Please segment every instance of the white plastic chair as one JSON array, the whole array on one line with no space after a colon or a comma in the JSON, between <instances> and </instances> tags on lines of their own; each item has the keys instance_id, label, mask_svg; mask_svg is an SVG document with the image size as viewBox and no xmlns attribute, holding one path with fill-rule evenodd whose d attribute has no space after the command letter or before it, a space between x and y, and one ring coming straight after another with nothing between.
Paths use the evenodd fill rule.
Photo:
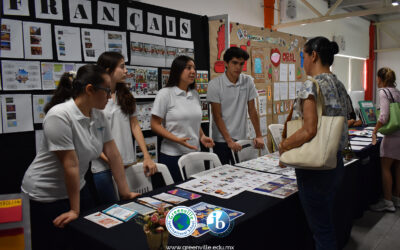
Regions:
<instances>
[{"instance_id":1,"label":"white plastic chair","mask_svg":"<svg viewBox=\"0 0 400 250\"><path fill-rule=\"evenodd\" d=\"M222 165L217 155L213 153L207 152L193 152L184 155L178 160L178 164L182 178L185 180L187 179L186 176L190 176L199 172L205 171L205 166L204 161L209 161L210 163L210 169L213 168L217 167ZM183 169L185 169L186 177L183 171Z\"/></svg>"},{"instance_id":2,"label":"white plastic chair","mask_svg":"<svg viewBox=\"0 0 400 250\"><path fill-rule=\"evenodd\" d=\"M151 181L151 177L145 176L143 168L143 163L139 163L129 167L125 169L125 173L127 181L129 187L132 192L140 193L142 194L154 190ZM174 184L174 182L170 173L166 165L160 163L156 163L158 172L162 175L166 185ZM119 197L117 185L114 180L114 187L118 198Z\"/></svg>"},{"instance_id":3,"label":"white plastic chair","mask_svg":"<svg viewBox=\"0 0 400 250\"><path fill-rule=\"evenodd\" d=\"M239 144L242 146L242 150L238 152L235 153L233 150L231 150L235 163L237 163L248 160L257 158L259 153L259 149L256 149L254 146L253 140L240 140L235 142Z\"/></svg>"},{"instance_id":4,"label":"white plastic chair","mask_svg":"<svg viewBox=\"0 0 400 250\"><path fill-rule=\"evenodd\" d=\"M284 125L282 124L272 124L268 126L268 127L271 133L273 141L274 147L276 150L277 152L279 149L279 145L282 140L282 134L284 127Z\"/></svg>"},{"instance_id":5,"label":"white plastic chair","mask_svg":"<svg viewBox=\"0 0 400 250\"><path fill-rule=\"evenodd\" d=\"M268 149L268 145L267 147L268 143L267 143L268 141L267 136L265 136L264 138L263 136L264 144L265 145L263 149L260 150L260 156L262 156L266 155L270 153Z\"/></svg>"}]
</instances>

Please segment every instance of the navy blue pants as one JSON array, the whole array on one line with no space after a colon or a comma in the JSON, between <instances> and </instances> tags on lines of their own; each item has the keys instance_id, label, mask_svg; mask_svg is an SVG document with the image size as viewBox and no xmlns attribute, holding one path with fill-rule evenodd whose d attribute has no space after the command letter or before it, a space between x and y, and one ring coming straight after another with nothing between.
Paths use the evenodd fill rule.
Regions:
<instances>
[{"instance_id":1,"label":"navy blue pants","mask_svg":"<svg viewBox=\"0 0 400 250\"><path fill-rule=\"evenodd\" d=\"M213 149L213 152L218 155L218 156L220 160L223 165L227 164L234 165L234 160L233 158L231 149L229 148L227 143L225 142L215 142L214 141L215 145Z\"/></svg>"},{"instance_id":2,"label":"navy blue pants","mask_svg":"<svg viewBox=\"0 0 400 250\"><path fill-rule=\"evenodd\" d=\"M178 164L178 161L181 156L172 156L164 154L160 152L159 157L159 163L165 164L168 168L173 179L175 183L183 181L183 179L180 172Z\"/></svg>"},{"instance_id":3,"label":"navy blue pants","mask_svg":"<svg viewBox=\"0 0 400 250\"><path fill-rule=\"evenodd\" d=\"M296 169L296 173L300 200L304 210L306 217L314 238L316 250L337 250L338 246L335 231L333 212L335 196L343 178L344 172L344 165L340 151L337 155L337 168L330 170L324 170L320 171L316 170L308 170Z\"/></svg>"},{"instance_id":4,"label":"navy blue pants","mask_svg":"<svg viewBox=\"0 0 400 250\"><path fill-rule=\"evenodd\" d=\"M58 228L53 225L53 220L63 213L68 212L70 209L69 198L47 203L30 200L30 210L32 245L32 249L36 250L59 249L68 249L68 243L71 239L69 235L68 227L62 228ZM88 209L95 208L95 203L86 185L80 192L80 211L81 213Z\"/></svg>"},{"instance_id":5,"label":"navy blue pants","mask_svg":"<svg viewBox=\"0 0 400 250\"><path fill-rule=\"evenodd\" d=\"M100 204L103 204L114 203L118 201L118 197L117 197L112 178L112 174L110 169L104 171L96 173L93 174L93 181L96 188L97 194Z\"/></svg>"}]
</instances>

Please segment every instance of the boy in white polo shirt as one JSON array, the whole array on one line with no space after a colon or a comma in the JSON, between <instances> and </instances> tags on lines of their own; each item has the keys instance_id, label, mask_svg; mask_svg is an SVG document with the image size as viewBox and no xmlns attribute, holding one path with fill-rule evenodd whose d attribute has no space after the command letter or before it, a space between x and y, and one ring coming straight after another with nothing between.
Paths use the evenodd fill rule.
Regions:
<instances>
[{"instance_id":1,"label":"boy in white polo shirt","mask_svg":"<svg viewBox=\"0 0 400 250\"><path fill-rule=\"evenodd\" d=\"M252 77L241 73L243 68L244 63L248 60L249 56L247 52L237 47L231 47L225 52L224 57L226 73L210 81L208 88L207 100L211 105L213 115L212 132L212 138L215 143L214 151L219 157L222 164L234 163L231 150L236 152L242 149L241 145L234 141L246 139L247 123L247 110L256 134L254 142L256 148L263 148L264 144L259 125L259 118L255 106L255 100L257 93Z\"/></svg>"}]
</instances>

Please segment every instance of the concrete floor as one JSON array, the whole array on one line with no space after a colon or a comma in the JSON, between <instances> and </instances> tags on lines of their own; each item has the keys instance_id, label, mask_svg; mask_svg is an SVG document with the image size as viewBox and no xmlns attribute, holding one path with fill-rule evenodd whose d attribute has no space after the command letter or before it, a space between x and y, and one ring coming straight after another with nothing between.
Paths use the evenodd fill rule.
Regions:
<instances>
[{"instance_id":1,"label":"concrete floor","mask_svg":"<svg viewBox=\"0 0 400 250\"><path fill-rule=\"evenodd\" d=\"M344 250L400 250L400 210L399 207L395 213L376 212L368 211L364 213L363 217L355 221L352 229L351 236Z\"/></svg>"}]
</instances>

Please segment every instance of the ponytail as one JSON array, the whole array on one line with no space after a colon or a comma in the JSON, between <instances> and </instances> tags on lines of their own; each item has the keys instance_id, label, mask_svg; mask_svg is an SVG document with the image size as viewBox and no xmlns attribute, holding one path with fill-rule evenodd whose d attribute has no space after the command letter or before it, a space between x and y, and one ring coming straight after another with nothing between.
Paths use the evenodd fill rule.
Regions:
<instances>
[{"instance_id":1,"label":"ponytail","mask_svg":"<svg viewBox=\"0 0 400 250\"><path fill-rule=\"evenodd\" d=\"M378 76L382 81L386 87L396 87L396 79L395 72L391 69L387 67L385 67L379 69L377 74Z\"/></svg>"},{"instance_id":2,"label":"ponytail","mask_svg":"<svg viewBox=\"0 0 400 250\"><path fill-rule=\"evenodd\" d=\"M51 98L50 102L47 103L44 108L44 112L47 113L52 107L56 105L64 102L72 97L73 97L73 73L66 72L61 76L59 84L57 88L54 93L53 97Z\"/></svg>"},{"instance_id":3,"label":"ponytail","mask_svg":"<svg viewBox=\"0 0 400 250\"><path fill-rule=\"evenodd\" d=\"M135 99L125 83L121 82L117 83L115 88L117 101L118 104L121 108L122 112L126 115L131 115L135 112L136 108L136 103Z\"/></svg>"}]
</instances>

